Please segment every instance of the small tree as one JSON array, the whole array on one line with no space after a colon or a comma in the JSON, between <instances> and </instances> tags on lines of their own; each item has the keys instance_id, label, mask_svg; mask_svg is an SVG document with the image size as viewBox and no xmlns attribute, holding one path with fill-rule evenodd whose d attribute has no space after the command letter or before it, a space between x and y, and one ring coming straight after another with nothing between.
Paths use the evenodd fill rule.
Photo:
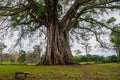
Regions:
<instances>
[{"instance_id":1,"label":"small tree","mask_svg":"<svg viewBox=\"0 0 120 80\"><path fill-rule=\"evenodd\" d=\"M41 57L41 52L40 45L35 45L34 48L34 52L32 52L36 55L35 57L35 59L36 57L35 62L39 62L37 61L41 62L40 55Z\"/></svg>"},{"instance_id":2,"label":"small tree","mask_svg":"<svg viewBox=\"0 0 120 80\"><path fill-rule=\"evenodd\" d=\"M91 37L90 38L90 33L86 31L88 30L84 30L82 34L81 32L81 36L82 38L81 45L84 47L82 47L85 51L87 59L87 65L88 63L90 58L90 54L89 54L91 50L91 47L89 41Z\"/></svg>"},{"instance_id":3,"label":"small tree","mask_svg":"<svg viewBox=\"0 0 120 80\"><path fill-rule=\"evenodd\" d=\"M2 50L7 47L8 46L6 46L2 43L0 43L0 62L2 62Z\"/></svg>"}]
</instances>

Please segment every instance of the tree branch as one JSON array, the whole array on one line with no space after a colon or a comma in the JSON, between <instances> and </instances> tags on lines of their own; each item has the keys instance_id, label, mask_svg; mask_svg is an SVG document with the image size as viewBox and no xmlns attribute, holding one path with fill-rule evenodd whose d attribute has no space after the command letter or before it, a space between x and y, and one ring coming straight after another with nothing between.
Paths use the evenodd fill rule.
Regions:
<instances>
[{"instance_id":1,"label":"tree branch","mask_svg":"<svg viewBox=\"0 0 120 80\"><path fill-rule=\"evenodd\" d=\"M79 26L78 28L83 29L85 29L91 32L95 35L96 40L101 46L102 47L109 49L98 37L97 34L98 33L90 28L82 27Z\"/></svg>"},{"instance_id":2,"label":"tree branch","mask_svg":"<svg viewBox=\"0 0 120 80\"><path fill-rule=\"evenodd\" d=\"M27 10L27 8L30 6L28 5L24 6L26 7L22 6L18 8L11 7L3 6L0 7L0 16L12 16L21 12Z\"/></svg>"},{"instance_id":3,"label":"tree branch","mask_svg":"<svg viewBox=\"0 0 120 80\"><path fill-rule=\"evenodd\" d=\"M80 13L79 14L77 14L77 17L75 17L75 19L70 22L68 26L70 30L70 28L74 27L75 25L77 25L78 21L77 20L86 11L90 9L93 9L93 8L110 8L110 9L114 9L117 8L118 9L120 8L120 6L116 6L116 5L114 6L114 5L113 6L106 6L107 4L114 3L114 2L119 2L119 0L104 1L103 3L97 3L92 5L88 5L84 9L80 11ZM94 20L96 23L99 23L101 25L105 26L107 28L111 30L113 29L105 25L106 25L95 20ZM83 5L82 7L84 7ZM65 21L64 22L65 23ZM91 2L92 2L92 1ZM76 19L76 20L75 20ZM67 21L67 20L66 21Z\"/></svg>"},{"instance_id":4,"label":"tree branch","mask_svg":"<svg viewBox=\"0 0 120 80\"><path fill-rule=\"evenodd\" d=\"M88 9L99 8L97 9L102 8L106 9L104 8L108 9L106 8L111 9L116 9L114 8L119 9L120 9L120 6L119 5L111 5L111 3L115 3L118 4L116 3L120 2L120 0L113 0L109 1L105 1L101 3L97 3L92 5L87 6L90 8Z\"/></svg>"},{"instance_id":5,"label":"tree branch","mask_svg":"<svg viewBox=\"0 0 120 80\"><path fill-rule=\"evenodd\" d=\"M105 24L92 18L92 20L94 23L92 24L98 24L105 27L105 28L109 29L114 32L119 33L120 33L120 32L117 31L110 27L109 27ZM90 20L89 19L79 18L79 19L84 21L90 23Z\"/></svg>"},{"instance_id":6,"label":"tree branch","mask_svg":"<svg viewBox=\"0 0 120 80\"><path fill-rule=\"evenodd\" d=\"M76 14L75 18L71 21L69 25L68 24L66 28L65 26L65 30L68 29L66 30L70 30L70 29L78 24L78 19L84 12L85 10L86 12L87 8L86 6L85 8L83 8L80 12Z\"/></svg>"},{"instance_id":7,"label":"tree branch","mask_svg":"<svg viewBox=\"0 0 120 80\"><path fill-rule=\"evenodd\" d=\"M120 6L118 5L119 6L113 5L109 6L96 6L93 8L103 8L114 9L120 9Z\"/></svg>"},{"instance_id":8,"label":"tree branch","mask_svg":"<svg viewBox=\"0 0 120 80\"><path fill-rule=\"evenodd\" d=\"M76 0L68 11L65 15L61 21L61 25L63 28L70 24L71 20L75 17L76 14L78 9L79 9L80 6L82 6L91 1L92 0L85 0L81 2L81 1Z\"/></svg>"}]
</instances>

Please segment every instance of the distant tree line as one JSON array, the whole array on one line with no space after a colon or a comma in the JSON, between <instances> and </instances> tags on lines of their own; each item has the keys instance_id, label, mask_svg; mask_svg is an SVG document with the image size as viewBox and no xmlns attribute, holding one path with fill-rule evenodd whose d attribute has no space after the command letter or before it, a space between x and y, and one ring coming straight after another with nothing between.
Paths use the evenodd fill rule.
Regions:
<instances>
[{"instance_id":1,"label":"distant tree line","mask_svg":"<svg viewBox=\"0 0 120 80\"><path fill-rule=\"evenodd\" d=\"M2 56L2 61L5 62L12 62L27 63L35 63L39 62L40 58L39 60L40 57L42 61L42 59L44 56L45 55L40 56L40 55L33 52L29 53L31 52L26 52L22 50L22 51L10 54L6 53L5 52ZM117 62L117 56L116 55L106 56L108 57L96 55L86 55L88 56L84 55L77 55L73 57L75 58L74 59L76 63L86 62L90 63L88 62L93 62L97 64L102 63L110 63Z\"/></svg>"},{"instance_id":2,"label":"distant tree line","mask_svg":"<svg viewBox=\"0 0 120 80\"><path fill-rule=\"evenodd\" d=\"M32 53L28 52L23 51L19 52L10 54L8 53L4 53L2 56L2 62L13 62L26 63L37 63L37 57L38 55L31 52Z\"/></svg>"},{"instance_id":3,"label":"distant tree line","mask_svg":"<svg viewBox=\"0 0 120 80\"><path fill-rule=\"evenodd\" d=\"M96 55L88 55L90 56L82 55L76 55L78 56L74 56L74 60L78 63L83 62L88 62L86 61L90 62L94 62L99 64L100 63L110 63L117 62L117 56L115 55L107 56L107 57Z\"/></svg>"},{"instance_id":4,"label":"distant tree line","mask_svg":"<svg viewBox=\"0 0 120 80\"><path fill-rule=\"evenodd\" d=\"M41 54L40 55L41 51L39 47L39 45L35 45L34 47L34 51L32 52L27 52L23 50L18 51L20 52L10 53L3 53L2 56L2 62L13 62L26 63L38 63L41 59L40 60L41 56L40 58Z\"/></svg>"}]
</instances>

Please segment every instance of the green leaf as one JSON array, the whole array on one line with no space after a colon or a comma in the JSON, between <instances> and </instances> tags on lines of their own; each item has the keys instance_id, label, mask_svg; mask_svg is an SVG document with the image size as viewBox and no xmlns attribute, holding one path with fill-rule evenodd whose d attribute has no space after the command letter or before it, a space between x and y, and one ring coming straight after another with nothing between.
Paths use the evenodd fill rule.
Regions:
<instances>
[{"instance_id":1,"label":"green leaf","mask_svg":"<svg viewBox=\"0 0 120 80\"><path fill-rule=\"evenodd\" d=\"M119 33L120 31L120 27L114 27L113 29L114 31L112 31L110 36L111 40L112 43L116 46L120 45L120 37ZM117 32L114 32L115 30Z\"/></svg>"},{"instance_id":2,"label":"green leaf","mask_svg":"<svg viewBox=\"0 0 120 80\"><path fill-rule=\"evenodd\" d=\"M112 17L108 19L107 22L108 24L113 23L117 20L113 17Z\"/></svg>"}]
</instances>

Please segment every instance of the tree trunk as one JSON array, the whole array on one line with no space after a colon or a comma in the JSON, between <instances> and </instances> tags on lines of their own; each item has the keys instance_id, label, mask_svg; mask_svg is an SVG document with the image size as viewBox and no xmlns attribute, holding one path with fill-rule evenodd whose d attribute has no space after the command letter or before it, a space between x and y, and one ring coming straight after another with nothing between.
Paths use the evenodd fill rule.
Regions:
<instances>
[{"instance_id":1,"label":"tree trunk","mask_svg":"<svg viewBox=\"0 0 120 80\"><path fill-rule=\"evenodd\" d=\"M117 55L117 62L120 63L120 52L119 47L115 47L115 48Z\"/></svg>"},{"instance_id":2,"label":"tree trunk","mask_svg":"<svg viewBox=\"0 0 120 80\"><path fill-rule=\"evenodd\" d=\"M118 51L117 56L117 62L120 63L120 51Z\"/></svg>"},{"instance_id":3,"label":"tree trunk","mask_svg":"<svg viewBox=\"0 0 120 80\"><path fill-rule=\"evenodd\" d=\"M0 62L2 62L2 50L4 49L0 48Z\"/></svg>"},{"instance_id":4,"label":"tree trunk","mask_svg":"<svg viewBox=\"0 0 120 80\"><path fill-rule=\"evenodd\" d=\"M69 44L69 31L62 32L60 29L60 27L58 25L58 23L54 25L52 24L51 23L47 29L47 45L46 50L45 57L41 64L47 65L51 65L55 64L55 65L59 64L63 65L64 64L75 64L73 57L71 53L70 47Z\"/></svg>"}]
</instances>

